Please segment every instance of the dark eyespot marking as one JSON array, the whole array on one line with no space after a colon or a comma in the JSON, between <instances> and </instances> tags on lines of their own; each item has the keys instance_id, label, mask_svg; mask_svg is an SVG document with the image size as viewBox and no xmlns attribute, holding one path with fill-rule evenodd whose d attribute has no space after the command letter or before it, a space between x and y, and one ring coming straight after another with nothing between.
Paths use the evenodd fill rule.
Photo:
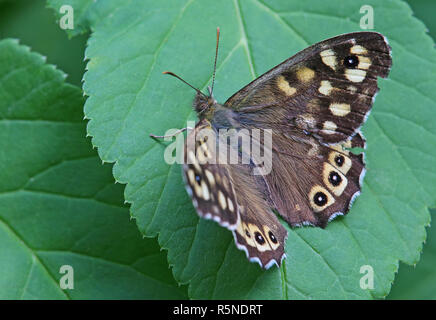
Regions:
<instances>
[{"instance_id":1,"label":"dark eyespot marking","mask_svg":"<svg viewBox=\"0 0 436 320\"><path fill-rule=\"evenodd\" d=\"M351 55L353 56L349 56L345 57L344 61L343 62L344 66L348 68L355 68L359 64L359 60L357 56L355 55Z\"/></svg>"},{"instance_id":2,"label":"dark eyespot marking","mask_svg":"<svg viewBox=\"0 0 436 320\"><path fill-rule=\"evenodd\" d=\"M275 244L277 244L278 240L277 239L271 231L269 231L268 235L271 241Z\"/></svg>"},{"instance_id":3,"label":"dark eyespot marking","mask_svg":"<svg viewBox=\"0 0 436 320\"><path fill-rule=\"evenodd\" d=\"M314 196L313 200L316 205L321 207L325 205L326 204L328 199L326 194L322 192L317 192Z\"/></svg>"},{"instance_id":4,"label":"dark eyespot marking","mask_svg":"<svg viewBox=\"0 0 436 320\"><path fill-rule=\"evenodd\" d=\"M261 245L263 245L265 243L265 239L264 238L260 232L255 232L254 236L255 236L256 241Z\"/></svg>"},{"instance_id":5,"label":"dark eyespot marking","mask_svg":"<svg viewBox=\"0 0 436 320\"><path fill-rule=\"evenodd\" d=\"M195 179L198 184L201 184L202 178L199 174L195 174Z\"/></svg>"},{"instance_id":6,"label":"dark eyespot marking","mask_svg":"<svg viewBox=\"0 0 436 320\"><path fill-rule=\"evenodd\" d=\"M344 164L345 160L344 156L340 155L339 155L337 156L336 156L334 160L336 164L340 167Z\"/></svg>"},{"instance_id":7,"label":"dark eyespot marking","mask_svg":"<svg viewBox=\"0 0 436 320\"><path fill-rule=\"evenodd\" d=\"M342 178L341 177L337 172L333 171L331 171L328 178L330 183L334 186L338 186L342 182Z\"/></svg>"},{"instance_id":8,"label":"dark eyespot marking","mask_svg":"<svg viewBox=\"0 0 436 320\"><path fill-rule=\"evenodd\" d=\"M249 238L251 238L250 232L246 229L245 230L246 236Z\"/></svg>"}]
</instances>

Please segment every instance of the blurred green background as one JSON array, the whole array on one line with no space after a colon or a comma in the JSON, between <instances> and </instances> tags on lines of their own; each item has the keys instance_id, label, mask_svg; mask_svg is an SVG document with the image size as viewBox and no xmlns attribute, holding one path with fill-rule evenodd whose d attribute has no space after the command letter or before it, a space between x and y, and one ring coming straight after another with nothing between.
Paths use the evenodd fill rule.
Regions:
<instances>
[{"instance_id":1,"label":"blurred green background","mask_svg":"<svg viewBox=\"0 0 436 320\"><path fill-rule=\"evenodd\" d=\"M41 54L47 57L47 62L55 65L64 72L68 74L67 82L81 87L81 82L85 69L84 52L88 35L82 35L69 39L65 31L60 28L56 21L53 10L46 8L45 0L0 0L0 39L7 38L15 38L19 39L20 43L29 46L32 50Z\"/></svg>"},{"instance_id":2,"label":"blurred green background","mask_svg":"<svg viewBox=\"0 0 436 320\"><path fill-rule=\"evenodd\" d=\"M32 50L40 53L47 57L47 62L56 66L68 74L67 82L81 87L81 81L85 70L84 53L88 36L87 34L82 35L69 39L65 31L59 28L52 10L47 8L44 0L0 0L0 39L11 37L19 39L21 44L29 46ZM422 258L416 267L400 264L400 269L388 299L436 299L436 227L428 228L428 238L424 246ZM436 40L436 0L407 0L417 18L424 22L427 27L432 38ZM436 211L432 211L433 216Z\"/></svg>"}]
</instances>

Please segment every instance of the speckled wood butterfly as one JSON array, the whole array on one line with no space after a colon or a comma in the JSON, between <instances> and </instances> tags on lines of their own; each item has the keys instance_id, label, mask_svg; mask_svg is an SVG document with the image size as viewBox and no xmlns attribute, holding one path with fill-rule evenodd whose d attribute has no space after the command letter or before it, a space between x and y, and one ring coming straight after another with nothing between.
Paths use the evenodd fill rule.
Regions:
<instances>
[{"instance_id":1,"label":"speckled wood butterfly","mask_svg":"<svg viewBox=\"0 0 436 320\"><path fill-rule=\"evenodd\" d=\"M392 63L390 46L384 36L375 32L358 32L340 35L315 44L298 53L251 82L232 96L222 106L212 97L213 83L208 96L198 90L193 105L200 120L187 137L196 143L185 144L185 162L182 168L187 190L200 217L212 219L232 231L237 247L245 251L250 261L256 261L265 269L275 264L279 267L285 255L286 230L277 218L276 212L293 227L305 225L324 227L336 216L346 214L360 191L365 169L363 154L351 153L350 148L364 148L366 143L359 129L367 118L377 92L377 77L387 77ZM239 132L243 129L270 128L272 133L272 167L267 175L253 175L253 168L258 165L255 160L244 164L229 164L224 161L212 163L206 160L213 158L217 150L204 139L196 137L204 128L213 134L211 140L218 139L218 130L231 128ZM219 28L216 39L218 52Z\"/></svg>"}]
</instances>

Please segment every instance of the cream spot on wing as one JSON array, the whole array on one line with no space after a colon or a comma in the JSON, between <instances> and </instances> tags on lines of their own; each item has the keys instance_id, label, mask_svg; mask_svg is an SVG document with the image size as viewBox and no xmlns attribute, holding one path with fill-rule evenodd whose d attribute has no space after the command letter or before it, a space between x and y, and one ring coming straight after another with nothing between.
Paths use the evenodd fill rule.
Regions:
<instances>
[{"instance_id":1,"label":"cream spot on wing","mask_svg":"<svg viewBox=\"0 0 436 320\"><path fill-rule=\"evenodd\" d=\"M339 196L342 194L346 187L348 182L347 178L338 170L337 170L330 164L326 162L325 164L324 162L323 173L323 181L324 183L329 189L331 191L337 196ZM340 178L340 182L336 186L332 184L332 183L329 178L329 177L331 173L333 173L337 174Z\"/></svg>"},{"instance_id":2,"label":"cream spot on wing","mask_svg":"<svg viewBox=\"0 0 436 320\"><path fill-rule=\"evenodd\" d=\"M354 86L351 85L347 87L347 90L353 93L355 93L357 90L358 89Z\"/></svg>"},{"instance_id":3,"label":"cream spot on wing","mask_svg":"<svg viewBox=\"0 0 436 320\"><path fill-rule=\"evenodd\" d=\"M354 46L350 48L350 53L359 55L360 54L366 54L367 52L367 50L362 46L358 45L354 45Z\"/></svg>"},{"instance_id":4,"label":"cream spot on wing","mask_svg":"<svg viewBox=\"0 0 436 320\"><path fill-rule=\"evenodd\" d=\"M307 67L301 67L301 68L297 70L296 74L298 79L299 80L304 83L308 82L314 78L315 72L311 69Z\"/></svg>"},{"instance_id":5,"label":"cream spot on wing","mask_svg":"<svg viewBox=\"0 0 436 320\"><path fill-rule=\"evenodd\" d=\"M318 90L321 94L326 95L326 96L330 94L330 93L333 88L330 82L326 80L322 80L324 81L321 81L321 84Z\"/></svg>"},{"instance_id":6,"label":"cream spot on wing","mask_svg":"<svg viewBox=\"0 0 436 320\"><path fill-rule=\"evenodd\" d=\"M317 142L314 142L317 140L311 139L310 138L309 143L310 143L312 147L309 149L308 154L309 157L312 157L318 154L319 148L319 146Z\"/></svg>"},{"instance_id":7,"label":"cream spot on wing","mask_svg":"<svg viewBox=\"0 0 436 320\"><path fill-rule=\"evenodd\" d=\"M198 198L202 198L203 194L203 190L201 186L197 183L193 185L195 186L194 187L195 193Z\"/></svg>"},{"instance_id":8,"label":"cream spot on wing","mask_svg":"<svg viewBox=\"0 0 436 320\"><path fill-rule=\"evenodd\" d=\"M227 207L226 197L224 195L222 191L219 191L218 194L218 200L220 205L223 210L225 210Z\"/></svg>"},{"instance_id":9,"label":"cream spot on wing","mask_svg":"<svg viewBox=\"0 0 436 320\"><path fill-rule=\"evenodd\" d=\"M351 140L347 140L347 141L341 144L343 148L350 148L352 147L352 143Z\"/></svg>"},{"instance_id":10,"label":"cream spot on wing","mask_svg":"<svg viewBox=\"0 0 436 320\"><path fill-rule=\"evenodd\" d=\"M210 171L206 169L205 172L205 174L211 186L214 186L215 184L215 179L213 175Z\"/></svg>"},{"instance_id":11,"label":"cream spot on wing","mask_svg":"<svg viewBox=\"0 0 436 320\"><path fill-rule=\"evenodd\" d=\"M339 144L335 145L331 145L330 148L339 152L346 153L344 154L349 155L349 150L344 149L343 144Z\"/></svg>"},{"instance_id":12,"label":"cream spot on wing","mask_svg":"<svg viewBox=\"0 0 436 320\"><path fill-rule=\"evenodd\" d=\"M233 201L228 197L227 199L229 211L234 212L234 208Z\"/></svg>"},{"instance_id":13,"label":"cream spot on wing","mask_svg":"<svg viewBox=\"0 0 436 320\"><path fill-rule=\"evenodd\" d=\"M230 188L229 181L226 176L223 176L222 179L222 184L227 192L230 192Z\"/></svg>"},{"instance_id":14,"label":"cream spot on wing","mask_svg":"<svg viewBox=\"0 0 436 320\"><path fill-rule=\"evenodd\" d=\"M203 150L201 146L200 145L197 149L197 158L200 163L203 164L206 162L206 158Z\"/></svg>"},{"instance_id":15,"label":"cream spot on wing","mask_svg":"<svg viewBox=\"0 0 436 320\"><path fill-rule=\"evenodd\" d=\"M358 68L361 69L369 69L370 65L371 67L371 62L370 58L363 56L359 56L359 61Z\"/></svg>"},{"instance_id":16,"label":"cream spot on wing","mask_svg":"<svg viewBox=\"0 0 436 320\"><path fill-rule=\"evenodd\" d=\"M314 128L316 124L316 120L315 119L311 114L307 113L301 115L296 118L296 123L300 129L309 130Z\"/></svg>"},{"instance_id":17,"label":"cream spot on wing","mask_svg":"<svg viewBox=\"0 0 436 320\"><path fill-rule=\"evenodd\" d=\"M210 197L209 189L207 185L203 180L201 184L203 199L207 201L211 198Z\"/></svg>"},{"instance_id":18,"label":"cream spot on wing","mask_svg":"<svg viewBox=\"0 0 436 320\"><path fill-rule=\"evenodd\" d=\"M196 158L194 153L193 151L189 151L188 154L188 158L189 162L187 163L191 164L194 164L196 162Z\"/></svg>"},{"instance_id":19,"label":"cream spot on wing","mask_svg":"<svg viewBox=\"0 0 436 320\"><path fill-rule=\"evenodd\" d=\"M345 69L345 75L347 79L353 82L361 82L365 79L366 75L366 71L359 69Z\"/></svg>"},{"instance_id":20,"label":"cream spot on wing","mask_svg":"<svg viewBox=\"0 0 436 320\"><path fill-rule=\"evenodd\" d=\"M277 84L280 90L282 90L287 96L291 96L296 93L296 88L290 86L288 82L284 77L285 76L280 75L277 79Z\"/></svg>"},{"instance_id":21,"label":"cream spot on wing","mask_svg":"<svg viewBox=\"0 0 436 320\"><path fill-rule=\"evenodd\" d=\"M342 117L347 115L351 110L350 105L345 103L332 103L329 108L330 108L331 113L336 116Z\"/></svg>"},{"instance_id":22,"label":"cream spot on wing","mask_svg":"<svg viewBox=\"0 0 436 320\"><path fill-rule=\"evenodd\" d=\"M207 158L205 159L211 159L212 157L212 155L209 148L211 147L210 143L203 143L201 146L202 149L205 157Z\"/></svg>"},{"instance_id":23,"label":"cream spot on wing","mask_svg":"<svg viewBox=\"0 0 436 320\"><path fill-rule=\"evenodd\" d=\"M320 53L321 57L323 63L330 67L331 69L336 70L337 63L336 56L333 50L329 49L325 50Z\"/></svg>"},{"instance_id":24,"label":"cream spot on wing","mask_svg":"<svg viewBox=\"0 0 436 320\"><path fill-rule=\"evenodd\" d=\"M203 151L207 151L208 149L207 143L205 143L204 138L201 144L200 142L200 146L202 150L203 148Z\"/></svg>"},{"instance_id":25,"label":"cream spot on wing","mask_svg":"<svg viewBox=\"0 0 436 320\"><path fill-rule=\"evenodd\" d=\"M339 152L347 152L348 155L349 151L348 150L344 150L342 146L343 145L337 144L335 145L331 145L330 148Z\"/></svg>"},{"instance_id":26,"label":"cream spot on wing","mask_svg":"<svg viewBox=\"0 0 436 320\"><path fill-rule=\"evenodd\" d=\"M323 124L323 129L322 131L327 134L334 134L336 129L337 129L337 125L334 122L330 121L325 121Z\"/></svg>"},{"instance_id":27,"label":"cream spot on wing","mask_svg":"<svg viewBox=\"0 0 436 320\"><path fill-rule=\"evenodd\" d=\"M314 127L316 123L316 122L315 118L311 115L307 113L302 115L302 119L307 123L308 123L309 127Z\"/></svg>"},{"instance_id":28,"label":"cream spot on wing","mask_svg":"<svg viewBox=\"0 0 436 320\"><path fill-rule=\"evenodd\" d=\"M371 89L372 88L366 88L363 90L363 94L368 95L370 95Z\"/></svg>"},{"instance_id":29,"label":"cream spot on wing","mask_svg":"<svg viewBox=\"0 0 436 320\"><path fill-rule=\"evenodd\" d=\"M193 164L197 171L200 172L202 171L201 168L193 151L189 151L188 154L188 164Z\"/></svg>"},{"instance_id":30,"label":"cream spot on wing","mask_svg":"<svg viewBox=\"0 0 436 320\"><path fill-rule=\"evenodd\" d=\"M188 179L191 185L195 185L195 183L196 183L194 170L190 169L189 171L188 169L187 176L188 174Z\"/></svg>"},{"instance_id":31,"label":"cream spot on wing","mask_svg":"<svg viewBox=\"0 0 436 320\"><path fill-rule=\"evenodd\" d=\"M352 160L348 157L349 151L343 152L345 151L339 152L333 151L331 152L330 152L328 157L329 163L335 167L342 173L346 175L350 169L352 165ZM340 165L335 161L337 157L342 157L343 162L342 160L341 165Z\"/></svg>"}]
</instances>

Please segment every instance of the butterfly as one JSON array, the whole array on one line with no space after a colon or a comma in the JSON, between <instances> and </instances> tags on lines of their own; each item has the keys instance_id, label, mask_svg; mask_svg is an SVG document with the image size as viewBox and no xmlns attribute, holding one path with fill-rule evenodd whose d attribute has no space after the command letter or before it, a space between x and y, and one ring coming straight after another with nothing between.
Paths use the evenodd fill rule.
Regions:
<instances>
[{"instance_id":1,"label":"butterfly","mask_svg":"<svg viewBox=\"0 0 436 320\"><path fill-rule=\"evenodd\" d=\"M309 225L323 228L337 216L346 214L360 192L365 170L364 153L353 153L352 148L365 148L365 140L360 129L368 116L378 90L377 77L387 77L392 64L391 49L386 38L382 34L374 32L357 32L340 35L317 43L301 51L265 73L234 94L223 104L219 104L212 95L218 53L219 33L218 27L213 79L208 96L194 87L197 92L193 104L199 118L197 125L188 135L185 144L185 157L182 172L187 191L199 216L208 219L212 219L232 231L237 248L245 251L250 261L258 262L265 269L275 265L280 266L285 256L286 230L279 220L277 214L292 227ZM262 163L249 153L242 151L239 136L236 145L230 146L229 138L243 132L240 136L249 138L252 143L259 145L265 144L266 139L252 134L255 129L269 129L271 144L264 152L269 154L271 162L269 170L261 171ZM216 145L225 146L236 154L237 163L228 163L228 158L221 159L222 149L218 149ZM233 134L221 135L221 130L232 130ZM192 87L190 84L171 72L165 72L178 78ZM246 155L249 161L239 162Z\"/></svg>"}]
</instances>

